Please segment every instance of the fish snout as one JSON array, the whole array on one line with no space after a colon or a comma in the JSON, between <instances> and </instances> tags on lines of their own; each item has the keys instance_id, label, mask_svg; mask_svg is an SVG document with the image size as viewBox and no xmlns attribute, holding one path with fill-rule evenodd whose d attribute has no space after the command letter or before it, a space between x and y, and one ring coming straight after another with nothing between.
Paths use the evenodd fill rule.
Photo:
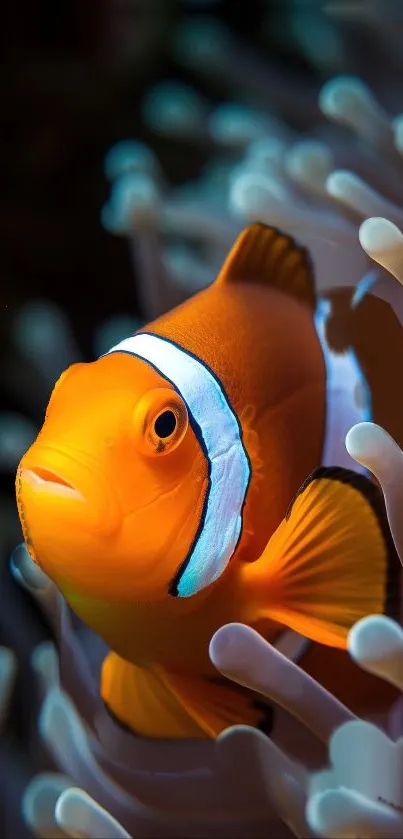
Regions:
<instances>
[{"instance_id":1,"label":"fish snout","mask_svg":"<svg viewBox=\"0 0 403 839\"><path fill-rule=\"evenodd\" d=\"M67 480L60 474L53 470L45 468L40 465L32 465L30 468L22 467L22 476L28 478L35 483L37 487L49 491L58 492L60 496L70 497L83 498L82 494Z\"/></svg>"},{"instance_id":2,"label":"fish snout","mask_svg":"<svg viewBox=\"0 0 403 839\"><path fill-rule=\"evenodd\" d=\"M108 535L118 528L120 517L116 499L101 470L84 462L80 457L57 450L47 449L33 446L23 458L18 469L16 486L17 492L17 499L35 515L35 509L40 509L55 521L59 521L64 526L83 526L87 531L102 535Z\"/></svg>"}]
</instances>

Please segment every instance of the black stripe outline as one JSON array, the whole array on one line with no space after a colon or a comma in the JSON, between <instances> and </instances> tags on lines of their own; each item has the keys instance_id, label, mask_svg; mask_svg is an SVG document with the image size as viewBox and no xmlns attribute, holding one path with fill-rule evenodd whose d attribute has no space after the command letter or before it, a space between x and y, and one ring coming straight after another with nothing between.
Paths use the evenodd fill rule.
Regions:
<instances>
[{"instance_id":1,"label":"black stripe outline","mask_svg":"<svg viewBox=\"0 0 403 839\"><path fill-rule=\"evenodd\" d=\"M208 477L208 484L199 524L187 555L180 565L177 571L169 584L168 593L174 597L180 596L178 590L179 584L186 570L204 527L211 490L211 463L201 429L190 410L177 385L151 362L142 356L124 349L114 349L107 354L114 352L119 352L136 357L150 366L163 378L170 383L187 406L189 422L207 461ZM240 439L247 461L249 469L249 476L240 512L241 520L241 526L240 533L232 554L234 555L239 545L243 532L243 515L252 475L252 467L250 458L244 443L242 426L236 413L220 380L214 372L206 363L190 350L169 338L149 331L139 331L135 335L146 335L166 342L187 355L203 366L216 382L223 396L237 423Z\"/></svg>"}]
</instances>

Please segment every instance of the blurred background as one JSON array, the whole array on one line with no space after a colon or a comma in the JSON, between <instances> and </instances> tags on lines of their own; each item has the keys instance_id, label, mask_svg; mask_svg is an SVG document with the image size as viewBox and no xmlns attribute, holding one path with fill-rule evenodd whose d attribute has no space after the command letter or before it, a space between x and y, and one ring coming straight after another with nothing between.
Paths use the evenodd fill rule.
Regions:
<instances>
[{"instance_id":1,"label":"blurred background","mask_svg":"<svg viewBox=\"0 0 403 839\"><path fill-rule=\"evenodd\" d=\"M332 146L339 165L346 166L351 150L348 120L328 123L319 102L320 89L335 76L357 76L367 83L385 111L393 117L402 112L403 12L401 1L250 0L246 3L179 0L29 0L3 0L1 19L0 202L0 644L11 647L18 655L20 671L12 717L8 720L0 751L0 769L18 778L0 797L0 836L30 835L19 818L21 791L33 770L23 751L32 721L32 698L27 699L30 651L50 633L35 607L9 574L8 557L21 538L14 503L14 476L18 460L39 429L52 385L63 368L76 359L91 360L121 336L210 280L218 258L237 233L226 198L227 180L249 143L272 138L269 154L280 154L287 144L315 137ZM181 207L192 206L195 226L206 224L212 206L223 237L201 253L188 230L186 249L180 243ZM151 245L158 243L162 266L173 282L168 293L147 290L147 269L152 275L155 259ZM366 157L366 172L384 164L383 145L375 143L375 155ZM164 224L154 220L168 212L169 250L163 249L159 237ZM140 177L126 185L116 199L116 178L130 171ZM389 198L397 204L403 192L388 172ZM140 217L148 235L130 247ZM187 266L194 270L194 284L182 282ZM127 215L127 194L131 194L133 237ZM354 169L359 170L360 157L354 145ZM313 196L307 196L307 206L312 208ZM135 145L115 146L125 140Z\"/></svg>"}]
</instances>

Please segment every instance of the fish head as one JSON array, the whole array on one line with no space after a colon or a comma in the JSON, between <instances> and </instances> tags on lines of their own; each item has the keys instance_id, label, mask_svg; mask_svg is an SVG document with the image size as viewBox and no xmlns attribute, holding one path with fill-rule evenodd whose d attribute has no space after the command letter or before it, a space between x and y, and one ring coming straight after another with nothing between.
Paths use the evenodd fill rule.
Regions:
<instances>
[{"instance_id":1,"label":"fish head","mask_svg":"<svg viewBox=\"0 0 403 839\"><path fill-rule=\"evenodd\" d=\"M208 482L207 464L184 401L173 385L142 359L123 353L110 353L91 363L74 364L61 375L51 395L43 426L36 440L21 459L16 476L16 496L24 538L31 557L67 597L70 592L100 601L154 602L167 597L171 582L189 551L200 521Z\"/></svg>"}]
</instances>

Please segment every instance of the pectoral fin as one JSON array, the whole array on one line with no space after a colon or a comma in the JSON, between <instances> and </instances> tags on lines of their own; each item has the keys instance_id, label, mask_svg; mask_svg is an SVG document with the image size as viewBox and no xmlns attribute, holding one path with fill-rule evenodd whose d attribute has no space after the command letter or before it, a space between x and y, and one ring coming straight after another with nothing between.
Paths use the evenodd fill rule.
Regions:
<instances>
[{"instance_id":1,"label":"pectoral fin","mask_svg":"<svg viewBox=\"0 0 403 839\"><path fill-rule=\"evenodd\" d=\"M248 590L250 607L246 622L252 623L266 619L279 622L315 641L345 649L348 631L357 620L370 613L394 613L398 607L398 579L399 565L387 522L382 495L376 485L367 478L345 469L335 468L320 468L305 481L290 506L285 518L271 539L261 558L254 563L246 564L243 572Z\"/></svg>"}]
</instances>

